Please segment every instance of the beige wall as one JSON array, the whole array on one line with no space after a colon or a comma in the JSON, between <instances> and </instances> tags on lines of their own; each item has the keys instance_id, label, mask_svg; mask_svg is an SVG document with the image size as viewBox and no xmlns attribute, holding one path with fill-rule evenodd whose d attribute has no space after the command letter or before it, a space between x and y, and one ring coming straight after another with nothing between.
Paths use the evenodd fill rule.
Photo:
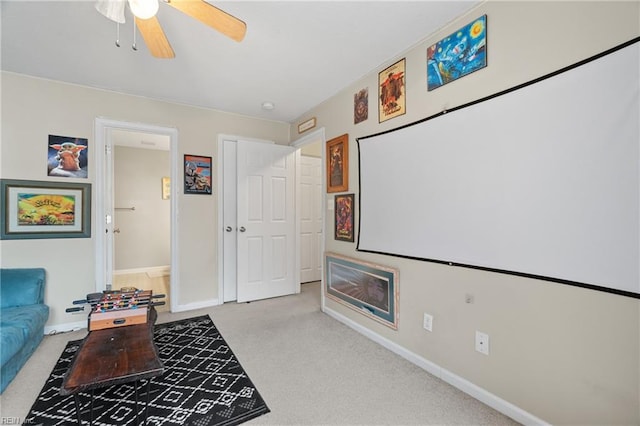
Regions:
<instances>
[{"instance_id":1,"label":"beige wall","mask_svg":"<svg viewBox=\"0 0 640 426\"><path fill-rule=\"evenodd\" d=\"M553 424L640 424L640 300L597 291L519 277L357 252L354 244L336 241L327 233L326 250L398 268L400 277L399 328L396 332L326 298L327 307L420 356L473 383L535 416ZM578 61L640 35L640 2L557 2L489 1L452 23L413 48L401 53L334 97L304 114L292 125L291 138L295 137L298 123L310 116L317 116L317 127L325 127L327 140L348 132L350 141L350 192L358 193L358 163L356 138L394 128L519 84ZM488 67L431 92L426 88L426 48L482 14L488 14ZM406 56L407 114L379 124L377 118L377 72ZM369 119L359 124L353 125L353 95L366 86L369 90ZM490 356L474 352L474 336L477 329L490 335ZM422 329L423 312L434 315L434 331L429 333ZM326 229L333 229L333 215L326 211ZM418 184L412 188L402 188L408 195L421 189ZM474 296L474 304L465 303L466 293Z\"/></svg>"},{"instance_id":2,"label":"beige wall","mask_svg":"<svg viewBox=\"0 0 640 426\"><path fill-rule=\"evenodd\" d=\"M331 233L327 233L325 249L400 269L399 331L393 331L327 299L327 306L376 333L433 362L538 417L555 424L640 424L640 300L530 279L355 252L355 244L334 241ZM407 115L378 124L376 102L377 70L301 117L317 116L317 128L324 127L328 139L350 133L350 192L358 193L356 138L396 127L529 80L640 35L640 3L636 2L487 2L414 47L381 65L379 70L403 57L407 58ZM46 143L48 134L86 137L92 150L94 119L98 117L177 128L179 132L179 157L186 153L213 156L215 169L218 133L273 140L283 144L298 138L296 122L289 125L30 78L2 72L0 175L3 179L64 180L46 177ZM95 289L95 237L87 239L0 241L0 263L2 267L44 266L49 274L46 301L52 308L49 326L78 320L64 313L71 301ZM216 248L217 195L190 197L178 193L179 220L180 305L217 297ZM431 92L426 91L426 47L485 12L488 16L488 68ZM369 120L353 126L353 94L365 87L369 87ZM491 353L488 357L473 351L474 330L482 330L491 336ZM430 333L421 329L423 311L434 315L434 330ZM95 184L94 152L90 151L89 178L83 181ZM328 211L326 229L333 229L333 213ZM465 294L474 294L474 304L465 304Z\"/></svg>"},{"instance_id":3,"label":"beige wall","mask_svg":"<svg viewBox=\"0 0 640 426\"><path fill-rule=\"evenodd\" d=\"M0 178L56 181L66 181L62 178L50 178L46 176L46 148L49 134L81 137L89 139L89 177L80 181L95 184L94 124L97 117L130 122L178 128L178 159L185 154L194 154L214 157L212 176L217 176L217 134L226 134L271 140L281 144L289 144L289 124L256 119L216 111L157 101L2 72L2 103L0 161ZM95 219L94 215L92 238L80 239L0 240L0 266L5 267L44 267L47 271L47 285L45 299L51 310L48 327L80 321L79 317L63 312L73 301L95 291ZM186 305L217 298L217 194L210 196L186 196L180 192L177 196L179 215L177 234L180 291L178 304ZM181 179L183 167L178 167ZM92 199L94 213L96 199Z\"/></svg>"},{"instance_id":4,"label":"beige wall","mask_svg":"<svg viewBox=\"0 0 640 426\"><path fill-rule=\"evenodd\" d=\"M321 143L312 143L301 147L301 155L320 158L322 157L322 148L323 148Z\"/></svg>"},{"instance_id":5,"label":"beige wall","mask_svg":"<svg viewBox=\"0 0 640 426\"><path fill-rule=\"evenodd\" d=\"M163 266L169 266L171 262L170 237L171 222L170 199L162 199L161 178L170 176L170 151L114 146L114 207L114 225L120 232L114 234L114 271Z\"/></svg>"}]
</instances>

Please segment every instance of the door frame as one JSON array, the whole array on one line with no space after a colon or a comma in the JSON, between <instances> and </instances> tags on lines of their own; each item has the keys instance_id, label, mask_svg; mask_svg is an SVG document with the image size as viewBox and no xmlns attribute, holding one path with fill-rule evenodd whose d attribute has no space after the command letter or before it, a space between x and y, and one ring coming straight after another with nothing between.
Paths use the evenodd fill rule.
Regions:
<instances>
[{"instance_id":1,"label":"door frame","mask_svg":"<svg viewBox=\"0 0 640 426\"><path fill-rule=\"evenodd\" d=\"M303 146L318 142L322 143L321 152L321 178L322 188L321 192L322 196L322 231L323 237L320 248L321 254L321 311L325 312L325 284L324 261L325 241L327 237L326 229L327 217L326 175L326 143L325 128L322 127L290 143L290 146L298 148L298 155L300 155L300 150ZM300 179L300 168L296 169L296 190L297 206L296 206L298 218L297 224L298 228L298 239L299 237L301 207L300 202L300 187L298 183Z\"/></svg>"},{"instance_id":2,"label":"door frame","mask_svg":"<svg viewBox=\"0 0 640 426\"><path fill-rule=\"evenodd\" d=\"M178 212L177 205L178 184L178 129L169 127L164 127L148 124L121 121L98 117L95 121L94 129L95 151L95 191L96 209L95 218L96 291L100 292L107 289L107 284L112 285L113 271L108 271L107 264L107 255L109 250L113 253L113 173L113 156L111 164L106 164L107 156L106 147L111 146L110 135L112 130L119 130L160 134L170 137L170 208L171 214L170 225L170 245L171 249L170 282L169 290L170 296L170 308L173 313L178 310L179 287L178 276L178 260L177 218ZM105 203L106 196L111 198L111 203ZM112 238L107 238L108 233ZM106 220L109 215L110 220Z\"/></svg>"}]
</instances>

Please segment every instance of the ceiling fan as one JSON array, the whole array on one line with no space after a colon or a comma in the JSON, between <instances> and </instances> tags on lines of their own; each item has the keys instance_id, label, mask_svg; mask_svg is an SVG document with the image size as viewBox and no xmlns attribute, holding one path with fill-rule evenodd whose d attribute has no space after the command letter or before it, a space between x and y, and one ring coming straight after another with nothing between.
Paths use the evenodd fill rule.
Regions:
<instances>
[{"instance_id":1,"label":"ceiling fan","mask_svg":"<svg viewBox=\"0 0 640 426\"><path fill-rule=\"evenodd\" d=\"M135 20L136 25L142 36L146 45L154 57L161 58L174 58L175 54L156 16L159 6L159 0L97 0L95 8L104 16L117 23L125 23L125 6L127 2ZM246 32L246 24L241 20L202 0L162 0L162 2L176 9L218 31L236 41L242 41Z\"/></svg>"}]
</instances>

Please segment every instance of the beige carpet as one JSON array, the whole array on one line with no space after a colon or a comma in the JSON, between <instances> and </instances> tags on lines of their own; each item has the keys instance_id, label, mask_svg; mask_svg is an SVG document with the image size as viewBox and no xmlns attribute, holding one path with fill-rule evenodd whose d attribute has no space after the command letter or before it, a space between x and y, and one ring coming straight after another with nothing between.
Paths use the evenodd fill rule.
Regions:
<instances>
[{"instance_id":1,"label":"beige carpet","mask_svg":"<svg viewBox=\"0 0 640 426\"><path fill-rule=\"evenodd\" d=\"M160 312L158 323L205 314L209 314L267 403L272 412L251 421L246 424L284 425L513 425L517 423L449 385L328 316L320 312L320 283L302 284L302 294L243 304L229 303L211 308L176 314ZM82 338L86 332L80 331L46 337L32 358L0 397L0 413L3 418L24 418L68 340Z\"/></svg>"}]
</instances>

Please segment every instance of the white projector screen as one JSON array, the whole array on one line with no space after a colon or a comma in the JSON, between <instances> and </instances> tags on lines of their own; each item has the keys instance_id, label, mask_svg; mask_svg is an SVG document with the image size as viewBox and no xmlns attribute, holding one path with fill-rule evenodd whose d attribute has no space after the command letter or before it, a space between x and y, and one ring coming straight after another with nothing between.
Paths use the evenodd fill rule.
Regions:
<instances>
[{"instance_id":1,"label":"white projector screen","mask_svg":"<svg viewBox=\"0 0 640 426\"><path fill-rule=\"evenodd\" d=\"M533 277L640 298L640 38L595 57L513 89L388 132L358 138L360 191L358 250L386 254Z\"/></svg>"}]
</instances>

